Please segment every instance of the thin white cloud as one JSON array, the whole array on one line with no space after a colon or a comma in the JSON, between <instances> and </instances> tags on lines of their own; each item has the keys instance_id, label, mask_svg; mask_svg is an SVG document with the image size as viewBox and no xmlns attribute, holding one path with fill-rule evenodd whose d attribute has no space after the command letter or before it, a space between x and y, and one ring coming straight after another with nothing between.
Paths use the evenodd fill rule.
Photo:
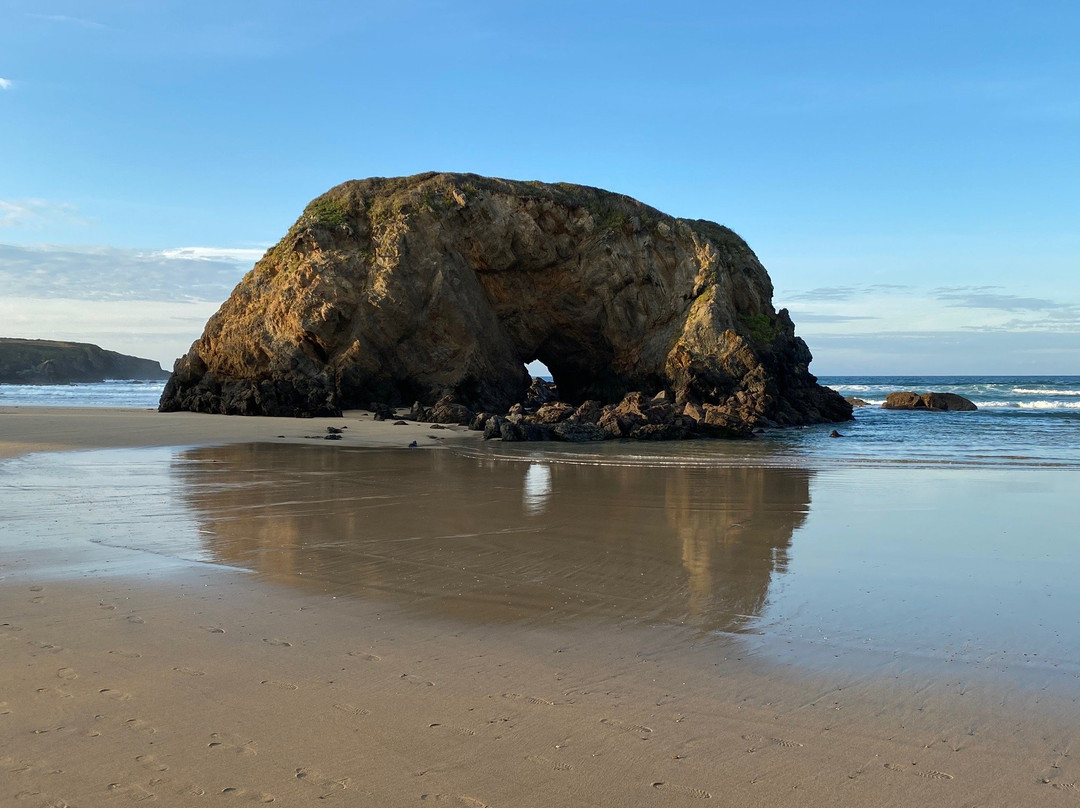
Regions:
<instances>
[{"instance_id":1,"label":"thin white cloud","mask_svg":"<svg viewBox=\"0 0 1080 808\"><path fill-rule=\"evenodd\" d=\"M56 14L49 15L32 13L28 13L26 16L33 18L55 23L64 24L75 25L86 28L101 29L107 27L103 24L89 19L74 17L68 15Z\"/></svg>"},{"instance_id":2,"label":"thin white cloud","mask_svg":"<svg viewBox=\"0 0 1080 808\"><path fill-rule=\"evenodd\" d=\"M158 255L164 258L173 259L212 261L233 261L239 263L252 264L263 256L265 249L236 248L195 247L182 247L159 251Z\"/></svg>"},{"instance_id":3,"label":"thin white cloud","mask_svg":"<svg viewBox=\"0 0 1080 808\"><path fill-rule=\"evenodd\" d=\"M77 207L68 203L60 203L47 200L30 198L31 199L0 200L0 227L38 227L50 222L61 222L78 225L89 225L91 220L80 215Z\"/></svg>"},{"instance_id":4,"label":"thin white cloud","mask_svg":"<svg viewBox=\"0 0 1080 808\"><path fill-rule=\"evenodd\" d=\"M13 82L11 80L4 78L0 78L0 89L4 90L8 90L13 86Z\"/></svg>"},{"instance_id":5,"label":"thin white cloud","mask_svg":"<svg viewBox=\"0 0 1080 808\"><path fill-rule=\"evenodd\" d=\"M179 250L146 251L98 246L18 245L0 244L0 289L4 289L5 296L41 299L75 299L99 301L202 301L219 302L225 299L252 263L252 256L261 257L263 250L216 248L183 248Z\"/></svg>"}]
</instances>

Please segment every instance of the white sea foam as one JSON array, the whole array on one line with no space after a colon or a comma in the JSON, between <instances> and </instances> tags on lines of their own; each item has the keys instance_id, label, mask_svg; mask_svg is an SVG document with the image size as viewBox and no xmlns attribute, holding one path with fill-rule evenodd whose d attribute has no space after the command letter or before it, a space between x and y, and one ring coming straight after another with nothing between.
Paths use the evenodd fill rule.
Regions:
<instances>
[{"instance_id":1,"label":"white sea foam","mask_svg":"<svg viewBox=\"0 0 1080 808\"><path fill-rule=\"evenodd\" d=\"M1080 401L1063 401L1038 400L1034 401L990 401L977 403L980 408L1001 408L1047 410L1067 410L1080 409Z\"/></svg>"},{"instance_id":2,"label":"white sea foam","mask_svg":"<svg viewBox=\"0 0 1080 808\"><path fill-rule=\"evenodd\" d=\"M1067 390L1047 388L1024 388L1019 387L1013 388L1012 392L1022 395L1037 395L1060 396L1080 396L1080 390Z\"/></svg>"}]
</instances>

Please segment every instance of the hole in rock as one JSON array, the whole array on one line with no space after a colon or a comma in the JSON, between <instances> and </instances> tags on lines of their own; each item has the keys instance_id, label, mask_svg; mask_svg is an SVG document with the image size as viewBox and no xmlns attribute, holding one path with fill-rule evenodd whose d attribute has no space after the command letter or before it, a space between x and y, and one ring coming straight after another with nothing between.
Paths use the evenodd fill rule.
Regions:
<instances>
[{"instance_id":1,"label":"hole in rock","mask_svg":"<svg viewBox=\"0 0 1080 808\"><path fill-rule=\"evenodd\" d=\"M538 378L549 382L553 381L553 377L547 366L539 360L534 360L526 365L526 369L531 377Z\"/></svg>"}]
</instances>

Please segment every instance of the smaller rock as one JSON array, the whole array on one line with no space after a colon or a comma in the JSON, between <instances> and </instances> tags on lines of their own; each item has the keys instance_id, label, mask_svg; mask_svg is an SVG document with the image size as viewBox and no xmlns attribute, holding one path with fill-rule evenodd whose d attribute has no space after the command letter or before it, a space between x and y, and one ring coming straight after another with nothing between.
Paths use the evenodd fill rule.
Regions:
<instances>
[{"instance_id":1,"label":"smaller rock","mask_svg":"<svg viewBox=\"0 0 1080 808\"><path fill-rule=\"evenodd\" d=\"M882 409L899 410L958 411L977 411L977 406L967 398L951 393L929 392L921 395L910 391L901 391L888 394L885 401L882 405Z\"/></svg>"},{"instance_id":2,"label":"smaller rock","mask_svg":"<svg viewBox=\"0 0 1080 808\"><path fill-rule=\"evenodd\" d=\"M324 440L342 440L342 435L339 433L332 433L324 436Z\"/></svg>"},{"instance_id":3,"label":"smaller rock","mask_svg":"<svg viewBox=\"0 0 1080 808\"><path fill-rule=\"evenodd\" d=\"M578 407L571 418L572 420L584 423L596 424L599 420L603 412L603 407L599 401L593 400L587 400Z\"/></svg>"},{"instance_id":4,"label":"smaller rock","mask_svg":"<svg viewBox=\"0 0 1080 808\"><path fill-rule=\"evenodd\" d=\"M687 433L685 429L674 424L645 424L634 428L629 432L629 438L637 440L655 440L660 441L681 439L686 437Z\"/></svg>"},{"instance_id":5,"label":"smaller rock","mask_svg":"<svg viewBox=\"0 0 1080 808\"><path fill-rule=\"evenodd\" d=\"M484 412L476 413L469 424L469 429L475 431L483 431L487 422L493 415L492 413Z\"/></svg>"},{"instance_id":6,"label":"smaller rock","mask_svg":"<svg viewBox=\"0 0 1080 808\"><path fill-rule=\"evenodd\" d=\"M532 408L537 408L547 403L557 400L558 396L556 384L534 377L530 386L526 394L526 405Z\"/></svg>"},{"instance_id":7,"label":"smaller rock","mask_svg":"<svg viewBox=\"0 0 1080 808\"><path fill-rule=\"evenodd\" d=\"M393 423L393 425L406 425L409 423L406 421L402 420L398 420Z\"/></svg>"},{"instance_id":8,"label":"smaller rock","mask_svg":"<svg viewBox=\"0 0 1080 808\"><path fill-rule=\"evenodd\" d=\"M503 417L495 415L487 420L484 426L483 439L485 440L501 438L501 430L502 424L506 421Z\"/></svg>"},{"instance_id":9,"label":"smaller rock","mask_svg":"<svg viewBox=\"0 0 1080 808\"><path fill-rule=\"evenodd\" d=\"M395 411L387 404L379 402L371 402L369 408L373 414L373 420L380 421L390 419L395 417Z\"/></svg>"},{"instance_id":10,"label":"smaller rock","mask_svg":"<svg viewBox=\"0 0 1080 808\"><path fill-rule=\"evenodd\" d=\"M601 441L606 439L607 435L603 428L595 424L570 421L565 421L555 425L552 429L552 434L556 439L568 442L578 442Z\"/></svg>"},{"instance_id":11,"label":"smaller rock","mask_svg":"<svg viewBox=\"0 0 1080 808\"><path fill-rule=\"evenodd\" d=\"M327 426L326 430L329 435L338 435L342 433L343 428L336 428L332 426Z\"/></svg>"},{"instance_id":12,"label":"smaller rock","mask_svg":"<svg viewBox=\"0 0 1080 808\"><path fill-rule=\"evenodd\" d=\"M845 397L845 401L853 406L857 408L862 407L870 406L870 403L866 401L856 397Z\"/></svg>"},{"instance_id":13,"label":"smaller rock","mask_svg":"<svg viewBox=\"0 0 1080 808\"><path fill-rule=\"evenodd\" d=\"M536 418L537 422L555 424L566 420L572 417L576 411L574 407L565 403L557 401L553 401L542 405L536 412Z\"/></svg>"},{"instance_id":14,"label":"smaller rock","mask_svg":"<svg viewBox=\"0 0 1080 808\"><path fill-rule=\"evenodd\" d=\"M840 433L836 430L832 430L829 436L831 438L839 438L846 437Z\"/></svg>"},{"instance_id":15,"label":"smaller rock","mask_svg":"<svg viewBox=\"0 0 1080 808\"><path fill-rule=\"evenodd\" d=\"M448 428L448 427L438 423L430 425L430 429L435 430L444 430Z\"/></svg>"},{"instance_id":16,"label":"smaller rock","mask_svg":"<svg viewBox=\"0 0 1080 808\"><path fill-rule=\"evenodd\" d=\"M414 448L418 447L418 443L414 440L407 446L410 448Z\"/></svg>"}]
</instances>

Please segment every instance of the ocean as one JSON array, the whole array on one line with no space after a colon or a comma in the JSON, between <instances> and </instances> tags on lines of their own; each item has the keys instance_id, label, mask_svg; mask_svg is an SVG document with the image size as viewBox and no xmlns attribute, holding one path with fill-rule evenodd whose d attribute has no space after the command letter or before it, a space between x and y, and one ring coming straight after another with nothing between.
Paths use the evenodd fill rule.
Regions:
<instances>
[{"instance_id":1,"label":"ocean","mask_svg":"<svg viewBox=\"0 0 1080 808\"><path fill-rule=\"evenodd\" d=\"M533 456L538 452L557 452L563 462L601 462L618 456L620 462L720 465L794 465L840 462L851 464L956 464L980 466L1053 466L1080 467L1080 376L821 376L820 381L844 395L866 400L870 406L856 408L854 422L768 431L751 444L707 441L651 444L620 442L587 445L487 444L486 453ZM0 385L0 406L35 406L156 408L165 382L127 380L102 383L48 386ZM953 392L973 400L979 408L976 412L935 413L881 410L880 406L889 392L904 390ZM829 438L835 427L844 438Z\"/></svg>"}]
</instances>

